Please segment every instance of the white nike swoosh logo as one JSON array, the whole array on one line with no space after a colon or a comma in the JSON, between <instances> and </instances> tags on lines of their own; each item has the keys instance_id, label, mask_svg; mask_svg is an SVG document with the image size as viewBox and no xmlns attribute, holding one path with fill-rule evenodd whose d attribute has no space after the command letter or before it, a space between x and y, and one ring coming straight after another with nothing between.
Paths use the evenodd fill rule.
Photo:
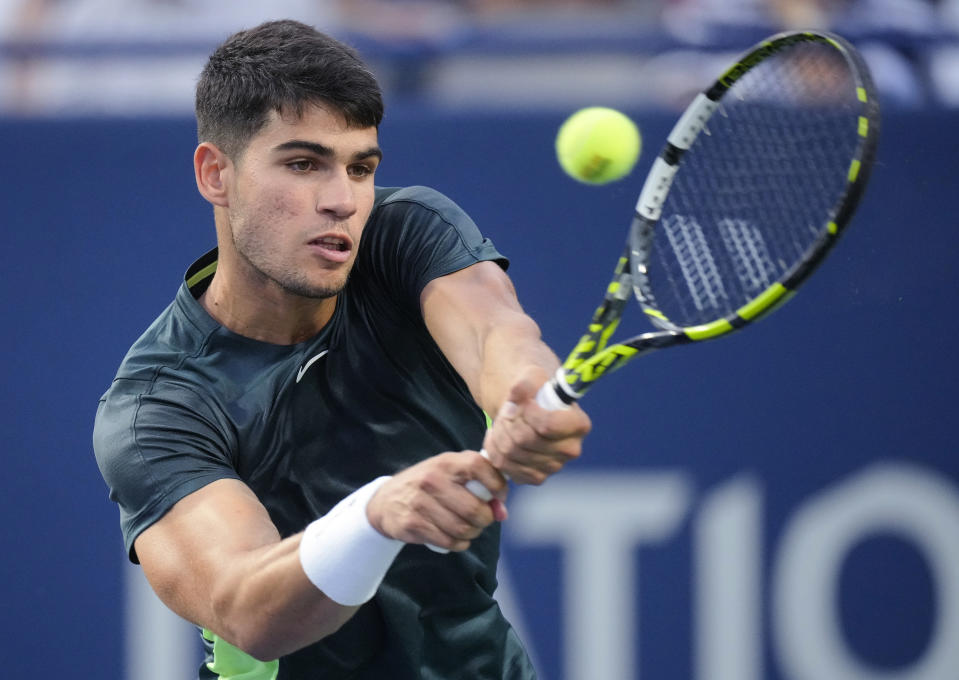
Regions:
<instances>
[{"instance_id":1,"label":"white nike swoosh logo","mask_svg":"<svg viewBox=\"0 0 959 680\"><path fill-rule=\"evenodd\" d=\"M324 350L319 353L311 358L299 369L297 373L295 382L299 383L306 372L315 362L327 354L329 350Z\"/></svg>"}]
</instances>

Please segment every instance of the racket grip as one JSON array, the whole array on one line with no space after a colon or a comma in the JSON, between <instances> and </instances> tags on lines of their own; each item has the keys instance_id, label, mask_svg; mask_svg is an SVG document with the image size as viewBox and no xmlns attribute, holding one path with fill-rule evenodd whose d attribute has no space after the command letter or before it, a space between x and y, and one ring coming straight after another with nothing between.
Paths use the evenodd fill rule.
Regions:
<instances>
[{"instance_id":1,"label":"racket grip","mask_svg":"<svg viewBox=\"0 0 959 680\"><path fill-rule=\"evenodd\" d=\"M555 411L569 408L569 404L562 400L559 395L559 382L564 376L563 369L559 368L554 376L540 387L535 398L538 405L545 410ZM464 486L482 501L487 502L493 500L493 494L476 480L469 480ZM442 554L448 553L450 550L431 544L426 544L429 549ZM488 455L484 449L479 452L488 460Z\"/></svg>"},{"instance_id":2,"label":"racket grip","mask_svg":"<svg viewBox=\"0 0 959 680\"><path fill-rule=\"evenodd\" d=\"M470 492L479 499L485 502L490 502L493 498L493 494L480 482L472 478L471 480L467 481L465 485Z\"/></svg>"},{"instance_id":3,"label":"racket grip","mask_svg":"<svg viewBox=\"0 0 959 680\"><path fill-rule=\"evenodd\" d=\"M536 395L536 401L539 406L545 410L555 411L569 408L569 404L560 398L559 393L561 389L559 381L565 376L561 367L554 376L554 377L542 385Z\"/></svg>"},{"instance_id":4,"label":"racket grip","mask_svg":"<svg viewBox=\"0 0 959 680\"><path fill-rule=\"evenodd\" d=\"M470 479L465 483L465 487L479 499L485 502L493 500L493 494L481 483L474 479ZM426 544L429 549L437 553L443 554L447 554L450 550L431 544ZM488 456L485 450L480 450L481 455L488 460Z\"/></svg>"}]
</instances>

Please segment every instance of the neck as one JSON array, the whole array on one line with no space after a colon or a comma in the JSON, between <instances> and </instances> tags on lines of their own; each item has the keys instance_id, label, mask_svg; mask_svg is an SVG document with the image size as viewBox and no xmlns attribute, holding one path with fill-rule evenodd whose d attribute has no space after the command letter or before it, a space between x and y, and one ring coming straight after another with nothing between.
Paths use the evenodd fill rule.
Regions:
<instances>
[{"instance_id":1,"label":"neck","mask_svg":"<svg viewBox=\"0 0 959 680\"><path fill-rule=\"evenodd\" d=\"M219 324L240 335L263 342L281 345L291 345L313 338L329 322L335 309L337 298L312 299L294 295L273 284L242 291L230 284L228 277L219 267L209 286L199 299L200 304Z\"/></svg>"}]
</instances>

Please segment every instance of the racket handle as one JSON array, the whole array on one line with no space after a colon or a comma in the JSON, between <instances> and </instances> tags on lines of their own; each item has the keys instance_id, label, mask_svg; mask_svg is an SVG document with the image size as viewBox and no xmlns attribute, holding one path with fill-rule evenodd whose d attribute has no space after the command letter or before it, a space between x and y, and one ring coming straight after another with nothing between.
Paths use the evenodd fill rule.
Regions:
<instances>
[{"instance_id":1,"label":"racket handle","mask_svg":"<svg viewBox=\"0 0 959 680\"><path fill-rule=\"evenodd\" d=\"M555 411L569 408L569 404L562 400L559 395L559 380L563 379L564 374L562 367L556 371L555 376L541 386L537 393L535 398L538 405L545 410ZM487 502L493 500L493 494L476 480L470 480L465 483L466 488L482 501ZM429 549L445 555L450 550L431 544L426 544ZM489 461L489 457L484 449L479 453Z\"/></svg>"},{"instance_id":2,"label":"racket handle","mask_svg":"<svg viewBox=\"0 0 959 680\"><path fill-rule=\"evenodd\" d=\"M465 483L465 487L479 499L485 502L490 502L494 497L492 493L480 482L474 479L470 479ZM446 554L450 550L431 544L426 544L429 549L440 554ZM479 452L484 458L489 459L488 455L484 449Z\"/></svg>"},{"instance_id":3,"label":"racket handle","mask_svg":"<svg viewBox=\"0 0 959 680\"><path fill-rule=\"evenodd\" d=\"M479 499L485 502L490 502L494 496L482 483L472 478L471 480L467 481L465 485L470 492Z\"/></svg>"},{"instance_id":4,"label":"racket handle","mask_svg":"<svg viewBox=\"0 0 959 680\"><path fill-rule=\"evenodd\" d=\"M545 410L557 411L569 408L570 404L559 396L561 391L565 394L567 394L560 385L565 375L561 367L552 378L541 386L536 395L536 401L539 406Z\"/></svg>"}]
</instances>

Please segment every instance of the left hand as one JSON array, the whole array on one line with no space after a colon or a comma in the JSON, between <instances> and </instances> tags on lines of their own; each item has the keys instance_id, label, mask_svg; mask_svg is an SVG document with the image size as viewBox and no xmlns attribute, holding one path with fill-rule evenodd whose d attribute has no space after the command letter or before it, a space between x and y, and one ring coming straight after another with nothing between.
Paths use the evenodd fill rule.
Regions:
<instances>
[{"instance_id":1,"label":"left hand","mask_svg":"<svg viewBox=\"0 0 959 680\"><path fill-rule=\"evenodd\" d=\"M505 520L507 516L504 503L508 492L506 481L489 462L473 450L437 454L395 474L378 489L366 506L367 518L374 529L385 536L409 543L425 543L448 550L463 551L492 522ZM490 492L494 498L485 502L464 488L472 480Z\"/></svg>"},{"instance_id":2,"label":"left hand","mask_svg":"<svg viewBox=\"0 0 959 680\"><path fill-rule=\"evenodd\" d=\"M539 485L581 454L582 441L591 429L591 423L587 414L576 404L566 409L551 411L540 408L535 399L537 391L550 377L541 367L528 367L508 391L507 397L493 421L493 427L485 434L484 447L491 464L516 483Z\"/></svg>"}]
</instances>

